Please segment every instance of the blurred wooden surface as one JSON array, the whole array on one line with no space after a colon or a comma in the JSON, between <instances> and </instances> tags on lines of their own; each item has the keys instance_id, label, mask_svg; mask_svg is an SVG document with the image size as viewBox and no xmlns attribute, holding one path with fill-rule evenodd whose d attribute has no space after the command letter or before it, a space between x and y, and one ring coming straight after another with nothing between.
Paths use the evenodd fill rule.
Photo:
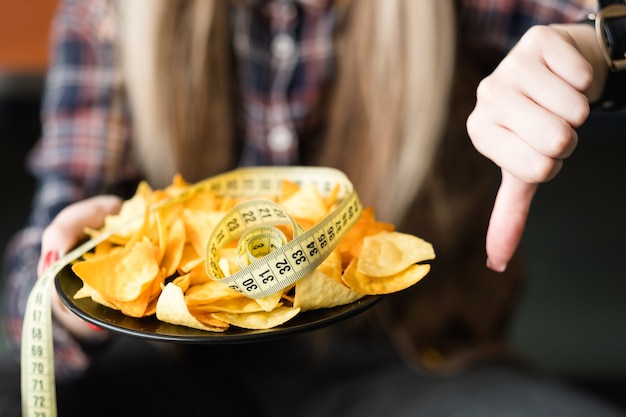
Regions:
<instances>
[{"instance_id":1,"label":"blurred wooden surface","mask_svg":"<svg viewBox=\"0 0 626 417\"><path fill-rule=\"evenodd\" d=\"M44 71L47 65L48 45L48 38L50 23L57 4L59 0L0 0L0 72L39 72Z\"/></svg>"}]
</instances>

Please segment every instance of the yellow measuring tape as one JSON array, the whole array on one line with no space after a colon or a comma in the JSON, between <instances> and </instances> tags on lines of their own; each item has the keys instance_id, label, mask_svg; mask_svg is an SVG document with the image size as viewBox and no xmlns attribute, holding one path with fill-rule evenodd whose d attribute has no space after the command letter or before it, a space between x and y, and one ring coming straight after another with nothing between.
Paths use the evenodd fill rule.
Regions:
<instances>
[{"instance_id":1,"label":"yellow measuring tape","mask_svg":"<svg viewBox=\"0 0 626 417\"><path fill-rule=\"evenodd\" d=\"M329 194L338 184L340 188L337 197L339 205L315 226L305 232L283 208L270 200L254 199L241 203L228 212L216 226L206 246L205 265L209 276L252 298L261 298L286 288L315 269L335 249L346 232L357 222L363 209L350 181L341 171L323 167L254 167L234 170L194 184L176 196L156 204L151 209L183 202L199 191L208 190L222 196L255 198L260 196L277 194L284 179L301 185L314 184L324 194ZM52 417L57 415L50 299L51 287L57 274L67 265L121 229L123 225L82 244L53 264L39 279L31 291L27 302L22 332L21 367L22 415L32 417ZM238 251L242 269L236 273L225 277L217 258L218 250L238 238ZM277 225L289 225L293 230L293 238L289 243Z\"/></svg>"},{"instance_id":2,"label":"yellow measuring tape","mask_svg":"<svg viewBox=\"0 0 626 417\"><path fill-rule=\"evenodd\" d=\"M27 302L22 330L21 351L21 375L22 415L32 417L49 417L56 416L56 399L53 344L51 316L51 305L50 292L55 277L65 266L85 253L110 236L112 234L104 234L86 242L64 256L55 263L38 279L30 293Z\"/></svg>"},{"instance_id":3,"label":"yellow measuring tape","mask_svg":"<svg viewBox=\"0 0 626 417\"><path fill-rule=\"evenodd\" d=\"M50 286L58 268L54 267L37 281L29 296L23 325L21 353L21 376L22 412L23 416L34 416L45 417L56 416L56 397L53 361L53 348L51 322L50 297Z\"/></svg>"}]
</instances>

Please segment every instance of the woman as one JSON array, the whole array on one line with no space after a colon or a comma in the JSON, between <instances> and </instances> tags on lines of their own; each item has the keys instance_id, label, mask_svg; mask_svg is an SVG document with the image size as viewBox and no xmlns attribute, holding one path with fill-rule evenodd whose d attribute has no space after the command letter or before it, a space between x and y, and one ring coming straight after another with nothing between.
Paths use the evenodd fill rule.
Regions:
<instances>
[{"instance_id":1,"label":"woman","mask_svg":"<svg viewBox=\"0 0 626 417\"><path fill-rule=\"evenodd\" d=\"M254 1L140 1L111 3L104 0L63 1L54 25L52 62L43 109L44 134L29 163L40 182L30 226L18 235L8 256L8 287L5 305L8 334L19 346L20 308L32 285L38 261L40 272L78 241L85 226L97 227L143 177L156 189L168 183L176 171L192 182L241 165L297 164L337 166L349 176L364 203L375 207L378 217L434 243L438 258L429 277L411 290L386 299L370 314L320 331L273 342L241 346L191 347L183 355L155 361L176 383L167 385L167 392L200 397L189 402L159 401L156 407L161 413L174 404L177 413L244 412L231 406L266 415L400 415L449 411L451 415L496 415L512 408L536 415L548 409L551 415L589 408L597 415L618 415L552 384L536 381L509 366L487 366L485 360L510 358L502 334L522 276L512 263L506 280L484 268L482 245L476 245L486 225L494 178L491 165L474 153L465 135L463 121L471 109L476 83L531 23L578 20L587 12L582 2L562 2L551 7L529 0L505 10L470 1ZM71 406L63 398L89 397L89 381L102 381L101 359L126 342L90 328L53 300L58 380L78 379L82 384L61 385L60 408ZM252 354L264 360L243 366L238 359ZM200 401L210 391L210 405ZM456 370L454 377L440 378ZM529 400L541 397L541 405Z\"/></svg>"}]
</instances>

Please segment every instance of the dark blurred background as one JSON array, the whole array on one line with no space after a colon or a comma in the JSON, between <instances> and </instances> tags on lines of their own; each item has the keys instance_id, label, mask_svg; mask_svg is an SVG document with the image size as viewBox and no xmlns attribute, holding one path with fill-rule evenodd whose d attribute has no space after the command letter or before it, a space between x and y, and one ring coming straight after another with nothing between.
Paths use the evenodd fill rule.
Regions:
<instances>
[{"instance_id":1,"label":"dark blurred background","mask_svg":"<svg viewBox=\"0 0 626 417\"><path fill-rule=\"evenodd\" d=\"M530 279L512 328L511 337L517 348L548 370L610 397L626 407L626 356L626 273L624 266L626 251L626 175L624 160L626 153L626 113L594 114L580 130L580 141L576 152L565 164L562 172L556 179L541 186L534 201L522 244L528 258Z\"/></svg>"},{"instance_id":2,"label":"dark blurred background","mask_svg":"<svg viewBox=\"0 0 626 417\"><path fill-rule=\"evenodd\" d=\"M49 24L58 0L34 0L27 2L17 2L9 0L0 0L0 159L0 177L3 192L0 221L0 250L4 252L8 238L24 223L33 189L33 181L24 169L25 155L40 134L39 111L40 98L43 86L43 76L47 63L48 39Z\"/></svg>"},{"instance_id":3,"label":"dark blurred background","mask_svg":"<svg viewBox=\"0 0 626 417\"><path fill-rule=\"evenodd\" d=\"M624 161L626 154L626 115L618 113L594 114L580 130L580 144L575 154L567 162L560 176L539 188L522 244L523 249L528 255L530 280L511 330L511 340L520 351L546 370L626 406L623 393L626 389L626 277L624 262L626 251L626 172ZM25 223L33 188L33 180L24 170L25 155L40 134L39 107L46 61L48 23L56 2L52 0L31 0L27 2L0 0L0 171L2 187L0 225L0 251L4 251L8 238ZM0 337L0 358L6 359L6 344Z\"/></svg>"}]
</instances>

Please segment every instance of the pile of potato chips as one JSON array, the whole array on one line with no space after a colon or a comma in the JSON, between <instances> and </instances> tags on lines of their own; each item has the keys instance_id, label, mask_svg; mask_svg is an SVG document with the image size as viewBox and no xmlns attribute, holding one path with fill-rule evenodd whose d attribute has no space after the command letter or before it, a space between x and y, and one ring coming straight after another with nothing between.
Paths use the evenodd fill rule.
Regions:
<instances>
[{"instance_id":1,"label":"pile of potato chips","mask_svg":"<svg viewBox=\"0 0 626 417\"><path fill-rule=\"evenodd\" d=\"M416 283L430 271L430 264L422 262L434 259L435 254L431 244L415 236L395 231L393 225L375 220L374 210L369 207L363 209L359 220L318 268L282 291L260 299L252 299L209 277L206 273L203 254L213 228L226 213L242 200L218 195L209 190L200 189L189 193L192 187L177 175L171 185L162 190L152 190L146 182L140 184L134 196L124 202L119 214L107 216L102 229L87 231L90 236L113 232L109 237L71 266L84 285L73 298L90 298L94 301L136 318L154 315L163 322L209 331L222 332L233 326L248 329L267 329L283 324L301 312L352 303L367 295L387 294L402 290ZM277 196L261 196L272 200L283 207L296 222L306 230L314 226L338 205L336 189L324 196L314 184L301 186L285 179ZM235 242L219 251L220 266L226 276L235 272L239 267ZM155 209L150 209L157 203L186 193L176 204L165 204ZM291 240L292 231L286 227L284 233Z\"/></svg>"}]
</instances>

